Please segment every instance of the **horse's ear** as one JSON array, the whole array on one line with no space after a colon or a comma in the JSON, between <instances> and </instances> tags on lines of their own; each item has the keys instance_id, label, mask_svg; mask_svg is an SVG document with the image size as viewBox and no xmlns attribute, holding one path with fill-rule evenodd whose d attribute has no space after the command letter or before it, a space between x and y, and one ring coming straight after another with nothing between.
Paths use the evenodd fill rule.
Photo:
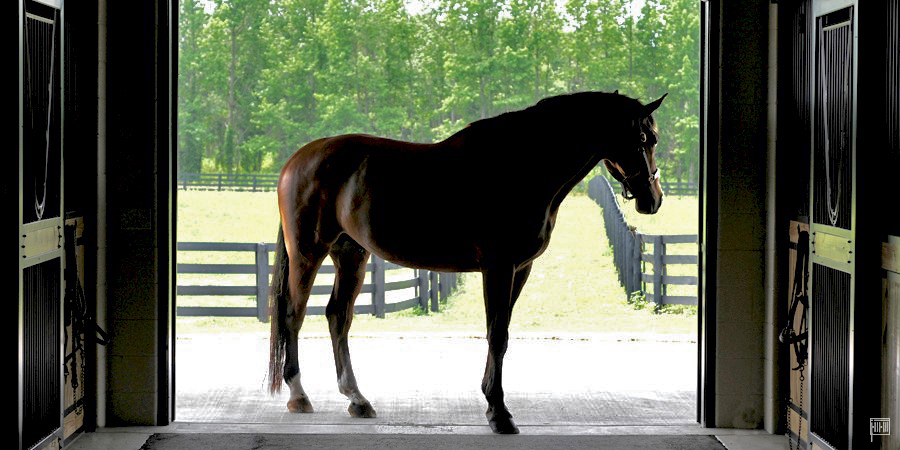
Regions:
<instances>
[{"instance_id":1,"label":"horse's ear","mask_svg":"<svg viewBox=\"0 0 900 450\"><path fill-rule=\"evenodd\" d=\"M619 93L617 89L614 91L614 94L618 94Z\"/></svg>"},{"instance_id":2,"label":"horse's ear","mask_svg":"<svg viewBox=\"0 0 900 450\"><path fill-rule=\"evenodd\" d=\"M644 106L642 112L641 117L647 117L651 115L656 109L658 109L664 99L668 94L666 93L661 97L653 102Z\"/></svg>"}]
</instances>

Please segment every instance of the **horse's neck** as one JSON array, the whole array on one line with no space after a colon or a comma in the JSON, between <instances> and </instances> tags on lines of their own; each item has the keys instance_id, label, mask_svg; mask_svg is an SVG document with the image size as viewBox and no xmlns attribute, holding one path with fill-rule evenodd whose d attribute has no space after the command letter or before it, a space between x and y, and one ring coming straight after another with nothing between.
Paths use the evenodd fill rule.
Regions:
<instances>
[{"instance_id":1,"label":"horse's neck","mask_svg":"<svg viewBox=\"0 0 900 450\"><path fill-rule=\"evenodd\" d=\"M462 146L472 152L468 154L466 164L477 161L486 173L523 187L523 191L554 201L563 197L601 160L601 156L574 137L558 133L556 126L547 126L527 115L526 110L506 114L500 117L474 123L437 145L457 149Z\"/></svg>"},{"instance_id":2,"label":"horse's neck","mask_svg":"<svg viewBox=\"0 0 900 450\"><path fill-rule=\"evenodd\" d=\"M584 179L587 175L601 160L601 156L597 155L596 156L586 157L583 166L574 173L566 180L562 184L556 195L552 201L551 207L554 211L558 208L562 201L575 186Z\"/></svg>"}]
</instances>

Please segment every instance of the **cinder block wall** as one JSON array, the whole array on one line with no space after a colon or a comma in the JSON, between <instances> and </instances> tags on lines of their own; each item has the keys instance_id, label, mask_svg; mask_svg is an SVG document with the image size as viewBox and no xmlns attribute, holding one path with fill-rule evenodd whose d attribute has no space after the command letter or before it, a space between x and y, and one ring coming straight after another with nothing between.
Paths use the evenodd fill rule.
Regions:
<instances>
[{"instance_id":1,"label":"cinder block wall","mask_svg":"<svg viewBox=\"0 0 900 450\"><path fill-rule=\"evenodd\" d=\"M98 176L105 178L105 212L107 232L102 247L105 254L105 293L108 330L113 334L106 355L107 370L105 412L106 426L165 424L168 383L165 366L167 352L165 336L168 332L167 314L171 228L171 200L167 183L170 173L169 129L165 117L169 95L165 64L168 51L164 16L160 20L160 8L165 11L166 2L143 1L107 2L105 145L105 172Z\"/></svg>"},{"instance_id":2,"label":"cinder block wall","mask_svg":"<svg viewBox=\"0 0 900 450\"><path fill-rule=\"evenodd\" d=\"M718 215L708 219L718 221L718 234L709 238L716 239L716 272L715 299L716 303L715 398L715 427L762 428L764 415L764 386L766 299L765 288L767 134L767 97L769 4L753 0L721 1L721 26L718 32L720 49L718 72L719 87L718 198Z\"/></svg>"}]
</instances>

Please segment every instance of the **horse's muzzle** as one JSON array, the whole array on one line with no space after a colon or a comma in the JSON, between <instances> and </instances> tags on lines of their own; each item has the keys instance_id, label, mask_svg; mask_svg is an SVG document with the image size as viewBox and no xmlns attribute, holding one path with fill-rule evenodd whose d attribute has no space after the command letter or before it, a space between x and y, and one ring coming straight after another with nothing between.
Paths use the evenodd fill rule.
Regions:
<instances>
[{"instance_id":1,"label":"horse's muzzle","mask_svg":"<svg viewBox=\"0 0 900 450\"><path fill-rule=\"evenodd\" d=\"M663 193L655 183L641 193L641 195L635 195L635 207L636 211L642 214L655 214L661 206L663 198Z\"/></svg>"}]
</instances>

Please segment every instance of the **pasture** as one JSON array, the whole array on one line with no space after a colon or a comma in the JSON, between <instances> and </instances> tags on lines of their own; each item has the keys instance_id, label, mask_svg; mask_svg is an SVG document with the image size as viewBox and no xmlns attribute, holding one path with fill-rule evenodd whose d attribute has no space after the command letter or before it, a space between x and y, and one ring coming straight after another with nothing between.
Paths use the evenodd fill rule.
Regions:
<instances>
[{"instance_id":1,"label":"pasture","mask_svg":"<svg viewBox=\"0 0 900 450\"><path fill-rule=\"evenodd\" d=\"M617 282L609 245L604 233L600 208L585 195L569 195L561 206L550 247L535 263L530 278L515 307L510 328L512 332L603 332L637 337L649 333L695 336L697 327L695 314L655 314L648 310L636 310L625 302L625 293ZM216 242L274 242L279 223L275 192L178 191L178 240ZM480 273L466 273L458 291L435 313L409 310L388 314L384 320L360 313L355 317L352 333L432 331L484 334L484 316ZM622 203L628 221L642 232L660 234L696 234L698 197L666 197L660 212L653 216L638 215L630 201ZM178 332L267 331L269 326L252 318L178 317ZM253 263L253 255L179 252L179 263ZM179 306L251 306L253 298L199 297L178 297ZM253 284L252 276L186 275L179 277L179 284ZM327 325L323 316L307 316L302 333L327 333ZM328 296L310 299L311 304L325 304ZM330 283L330 275L321 274L316 283ZM369 303L368 294L361 294L357 303Z\"/></svg>"}]
</instances>

